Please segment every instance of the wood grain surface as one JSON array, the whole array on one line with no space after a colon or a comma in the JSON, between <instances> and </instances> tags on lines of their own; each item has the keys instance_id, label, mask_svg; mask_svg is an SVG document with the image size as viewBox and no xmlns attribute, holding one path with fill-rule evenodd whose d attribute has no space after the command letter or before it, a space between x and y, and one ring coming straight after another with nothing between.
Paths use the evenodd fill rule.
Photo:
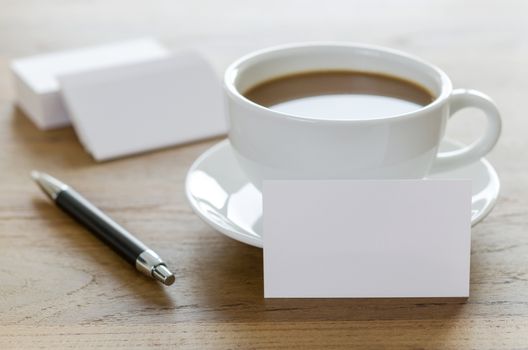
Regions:
<instances>
[{"instance_id":1,"label":"wood grain surface","mask_svg":"<svg viewBox=\"0 0 528 350\"><path fill-rule=\"evenodd\" d=\"M334 1L174 1L108 0L78 1L0 0L0 349L61 348L111 348L272 349L344 348L481 349L528 349L528 119L525 107L528 95L528 3L524 1ZM13 58L61 49L104 43L142 35L155 35L170 47L194 46L210 55L219 71L240 54L268 45L301 40L345 40L379 44L407 51L440 65L452 78L455 86L479 89L494 97L503 114L504 131L498 146L488 157L498 171L502 182L501 196L492 214L472 230L471 295L467 301L455 299L263 300L262 250L236 242L216 233L193 214L184 197L183 180L191 162L217 140L207 141L96 164L82 148L72 128L41 132L15 107L8 63ZM43 169L67 181L161 254L175 271L176 283L168 289L142 276L51 204L28 178L30 169ZM469 142L483 130L480 114L466 110L454 119L448 130L449 137Z\"/></svg>"}]
</instances>

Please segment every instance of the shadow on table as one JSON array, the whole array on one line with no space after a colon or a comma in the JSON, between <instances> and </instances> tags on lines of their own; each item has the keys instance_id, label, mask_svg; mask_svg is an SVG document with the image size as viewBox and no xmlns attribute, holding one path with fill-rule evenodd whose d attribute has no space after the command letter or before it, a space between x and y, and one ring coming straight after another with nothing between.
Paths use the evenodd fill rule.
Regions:
<instances>
[{"instance_id":1,"label":"shadow on table","mask_svg":"<svg viewBox=\"0 0 528 350\"><path fill-rule=\"evenodd\" d=\"M13 134L18 140L17 144L21 149L20 156L23 156L36 162L35 167L41 167L48 168L55 165L59 165L69 167L80 167L93 165L94 161L87 152L85 152L72 127L68 126L56 129L43 131L38 129L24 112L18 106L12 106L10 126Z\"/></svg>"},{"instance_id":2,"label":"shadow on table","mask_svg":"<svg viewBox=\"0 0 528 350\"><path fill-rule=\"evenodd\" d=\"M208 314L208 321L213 316L217 320L242 321L323 321L392 320L411 320L424 319L445 320L457 317L468 303L466 298L387 298L365 299L263 299L263 288L262 250L220 236L221 244L207 247L208 251L200 263L204 273L196 276L203 301L202 307L213 311Z\"/></svg>"},{"instance_id":3,"label":"shadow on table","mask_svg":"<svg viewBox=\"0 0 528 350\"><path fill-rule=\"evenodd\" d=\"M57 165L69 168L77 168L90 167L99 164L113 163L130 159L135 159L140 162L140 156L152 154L160 154L194 145L198 145L214 141L217 142L225 138L225 135L215 136L198 140L194 140L179 144L145 151L122 156L106 161L98 162L85 150L72 126L67 126L56 129L48 130L39 130L25 113L18 106L13 105L11 115L11 127L14 135L23 142L18 142L27 158L36 161L35 167L48 168Z\"/></svg>"}]
</instances>

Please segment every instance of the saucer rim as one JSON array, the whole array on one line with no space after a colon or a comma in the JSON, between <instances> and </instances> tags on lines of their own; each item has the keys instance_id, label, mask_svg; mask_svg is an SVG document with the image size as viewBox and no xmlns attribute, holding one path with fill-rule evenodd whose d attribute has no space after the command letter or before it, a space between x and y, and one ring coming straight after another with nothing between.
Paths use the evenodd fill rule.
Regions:
<instances>
[{"instance_id":1,"label":"saucer rim","mask_svg":"<svg viewBox=\"0 0 528 350\"><path fill-rule=\"evenodd\" d=\"M252 235L249 234L236 228L229 230L211 220L199 210L199 207L190 192L189 181L189 176L201 163L218 149L223 147L227 144L229 144L229 139L225 139L205 150L193 163L186 174L185 183L185 195L194 213L202 219L205 223L226 236L237 241L259 248L263 247L262 239L258 239Z\"/></svg>"},{"instance_id":2,"label":"saucer rim","mask_svg":"<svg viewBox=\"0 0 528 350\"><path fill-rule=\"evenodd\" d=\"M193 212L208 225L228 237L237 241L259 248L263 248L263 242L262 237L257 238L236 227L229 230L213 221L206 215L200 211L195 199L190 193L189 180L190 174L194 172L204 160L208 158L219 149L226 146L230 148L229 139L226 138L210 147L199 156L192 164L187 172L184 185L186 198L190 205ZM483 157L478 161L484 165L490 175L490 182L496 189L489 201L489 205L479 212L476 216L471 218L471 227L475 226L488 216L495 206L497 200L500 193L500 181L497 173L495 169L488 160ZM445 139L444 141L460 147L465 146L462 143L448 139Z\"/></svg>"}]
</instances>

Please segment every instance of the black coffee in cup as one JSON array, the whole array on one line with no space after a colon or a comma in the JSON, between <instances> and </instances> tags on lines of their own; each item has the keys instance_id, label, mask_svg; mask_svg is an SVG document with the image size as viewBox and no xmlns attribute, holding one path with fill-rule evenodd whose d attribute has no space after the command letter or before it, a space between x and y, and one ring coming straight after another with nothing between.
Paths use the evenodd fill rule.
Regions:
<instances>
[{"instance_id":1,"label":"black coffee in cup","mask_svg":"<svg viewBox=\"0 0 528 350\"><path fill-rule=\"evenodd\" d=\"M427 89L413 82L392 76L375 73L343 70L333 70L329 71L313 71L283 76L263 82L251 88L244 93L245 97L258 104L283 113L310 118L347 120L360 119L369 119L392 116L415 111L432 102L435 98Z\"/></svg>"}]
</instances>

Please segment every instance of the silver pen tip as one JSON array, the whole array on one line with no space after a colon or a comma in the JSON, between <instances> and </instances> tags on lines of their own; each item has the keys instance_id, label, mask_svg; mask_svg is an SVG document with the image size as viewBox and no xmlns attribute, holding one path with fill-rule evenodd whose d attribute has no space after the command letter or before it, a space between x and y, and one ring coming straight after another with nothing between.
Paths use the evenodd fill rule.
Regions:
<instances>
[{"instance_id":1,"label":"silver pen tip","mask_svg":"<svg viewBox=\"0 0 528 350\"><path fill-rule=\"evenodd\" d=\"M51 199L55 200L60 192L68 189L68 186L57 179L45 173L33 170L31 172L31 176L38 185Z\"/></svg>"},{"instance_id":2,"label":"silver pen tip","mask_svg":"<svg viewBox=\"0 0 528 350\"><path fill-rule=\"evenodd\" d=\"M165 265L161 264L156 266L155 266L152 271L152 275L155 279L164 284L168 286L172 285L175 281L175 276Z\"/></svg>"},{"instance_id":3,"label":"silver pen tip","mask_svg":"<svg viewBox=\"0 0 528 350\"><path fill-rule=\"evenodd\" d=\"M33 180L38 181L41 175L42 174L38 171L34 170L32 170L31 173L30 173Z\"/></svg>"}]
</instances>

